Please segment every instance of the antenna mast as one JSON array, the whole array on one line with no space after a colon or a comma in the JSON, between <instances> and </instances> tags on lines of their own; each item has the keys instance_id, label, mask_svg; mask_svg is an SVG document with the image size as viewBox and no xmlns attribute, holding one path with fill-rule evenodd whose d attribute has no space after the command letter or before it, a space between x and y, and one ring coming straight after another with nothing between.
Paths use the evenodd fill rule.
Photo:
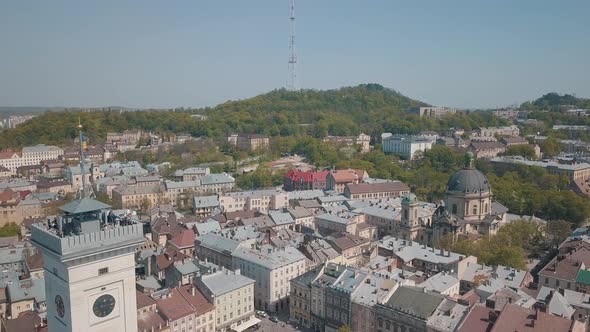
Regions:
<instances>
[{"instance_id":1,"label":"antenna mast","mask_svg":"<svg viewBox=\"0 0 590 332\"><path fill-rule=\"evenodd\" d=\"M287 89L292 91L297 90L296 73L296 68L297 60L295 48L295 0L290 0L290 24L289 47L289 52L288 67L289 75L287 85Z\"/></svg>"}]
</instances>

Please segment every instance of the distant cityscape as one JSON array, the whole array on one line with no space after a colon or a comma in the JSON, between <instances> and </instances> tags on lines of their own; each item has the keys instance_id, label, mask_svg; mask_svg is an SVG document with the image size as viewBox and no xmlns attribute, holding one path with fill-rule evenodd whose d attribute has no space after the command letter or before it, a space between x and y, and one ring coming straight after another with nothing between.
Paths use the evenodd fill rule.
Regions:
<instances>
[{"instance_id":1,"label":"distant cityscape","mask_svg":"<svg viewBox=\"0 0 590 332\"><path fill-rule=\"evenodd\" d=\"M412 169L432 160L434 152L443 151L438 157L458 166L446 174L443 199L427 200L414 183L374 175L375 169L362 167L316 167L307 154L273 153L276 137L251 133L230 133L214 143L208 138L182 133L163 133L137 128L103 134L104 141L91 142L82 121L77 135L68 146L41 144L0 151L0 222L7 234L0 241L2 331L215 331L505 331L509 330L586 331L588 326L590 231L582 221L577 228L553 230L556 221L512 211L513 202L496 200L504 189L480 170L482 163L498 174L539 170L550 179L563 179L561 189L587 200L590 195L590 161L587 125L553 125L548 133L559 133L559 153L549 156L545 141L555 139L529 129L539 125L527 116L527 110L500 110L488 113L512 123L505 126L427 130L415 134L383 132L377 137L363 133L351 136L328 135L317 140L325 148L334 147L343 153L391 158L391 163ZM420 118L445 121L470 114L444 107L407 108L406 112ZM464 248L465 243L484 246L488 241L506 241L506 237L531 236L531 242L508 244L507 248L485 247L488 252ZM247 158L186 164L201 152L213 150L231 157L244 153ZM254 176L264 168L281 183L262 187L243 180ZM9 129L41 118L12 115L1 122ZM587 110L568 109L565 116L586 117ZM206 115L195 114L192 121L209 121Z\"/></svg>"}]
</instances>

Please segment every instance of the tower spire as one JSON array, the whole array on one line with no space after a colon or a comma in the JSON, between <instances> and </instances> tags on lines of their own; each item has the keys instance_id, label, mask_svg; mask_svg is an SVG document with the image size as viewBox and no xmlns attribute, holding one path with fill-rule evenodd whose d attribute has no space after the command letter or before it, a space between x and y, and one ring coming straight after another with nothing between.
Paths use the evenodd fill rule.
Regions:
<instances>
[{"instance_id":1,"label":"tower spire","mask_svg":"<svg viewBox=\"0 0 590 332\"><path fill-rule=\"evenodd\" d=\"M287 90L297 90L296 70L297 60L296 52L295 47L295 0L290 0L290 23L289 46L289 50L288 69L289 73L287 84Z\"/></svg>"},{"instance_id":2,"label":"tower spire","mask_svg":"<svg viewBox=\"0 0 590 332\"><path fill-rule=\"evenodd\" d=\"M79 132L80 153L79 157L80 161L80 167L82 179L82 186L80 194L80 199L81 199L85 198L86 186L85 168L84 153L84 137L82 133L82 127L80 117L79 118L79 123L77 126L77 128Z\"/></svg>"}]
</instances>

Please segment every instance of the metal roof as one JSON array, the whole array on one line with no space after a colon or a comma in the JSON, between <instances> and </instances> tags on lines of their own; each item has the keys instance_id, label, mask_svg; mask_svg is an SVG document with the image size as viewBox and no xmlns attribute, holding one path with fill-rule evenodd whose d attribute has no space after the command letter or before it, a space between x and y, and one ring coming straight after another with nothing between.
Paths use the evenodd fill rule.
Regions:
<instances>
[{"instance_id":1,"label":"metal roof","mask_svg":"<svg viewBox=\"0 0 590 332\"><path fill-rule=\"evenodd\" d=\"M83 198L81 199L75 200L60 207L60 211L61 210L69 214L76 214L95 211L106 209L110 208L111 206L90 198Z\"/></svg>"}]
</instances>

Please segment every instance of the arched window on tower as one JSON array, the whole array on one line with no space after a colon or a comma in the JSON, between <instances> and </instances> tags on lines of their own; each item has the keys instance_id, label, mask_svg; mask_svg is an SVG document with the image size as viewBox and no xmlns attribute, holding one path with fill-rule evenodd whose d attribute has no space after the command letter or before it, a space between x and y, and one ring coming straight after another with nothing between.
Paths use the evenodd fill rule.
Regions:
<instances>
[{"instance_id":1,"label":"arched window on tower","mask_svg":"<svg viewBox=\"0 0 590 332\"><path fill-rule=\"evenodd\" d=\"M476 205L474 206L473 207L473 215L477 215L478 211L478 209Z\"/></svg>"},{"instance_id":2,"label":"arched window on tower","mask_svg":"<svg viewBox=\"0 0 590 332\"><path fill-rule=\"evenodd\" d=\"M486 213L490 212L488 210L488 205L489 204L485 203L484 208L484 212Z\"/></svg>"},{"instance_id":3,"label":"arched window on tower","mask_svg":"<svg viewBox=\"0 0 590 332\"><path fill-rule=\"evenodd\" d=\"M408 212L407 208L404 212L404 219L407 220L408 220Z\"/></svg>"},{"instance_id":4,"label":"arched window on tower","mask_svg":"<svg viewBox=\"0 0 590 332\"><path fill-rule=\"evenodd\" d=\"M455 214L457 213L457 204L453 204L452 207L452 213Z\"/></svg>"}]
</instances>

